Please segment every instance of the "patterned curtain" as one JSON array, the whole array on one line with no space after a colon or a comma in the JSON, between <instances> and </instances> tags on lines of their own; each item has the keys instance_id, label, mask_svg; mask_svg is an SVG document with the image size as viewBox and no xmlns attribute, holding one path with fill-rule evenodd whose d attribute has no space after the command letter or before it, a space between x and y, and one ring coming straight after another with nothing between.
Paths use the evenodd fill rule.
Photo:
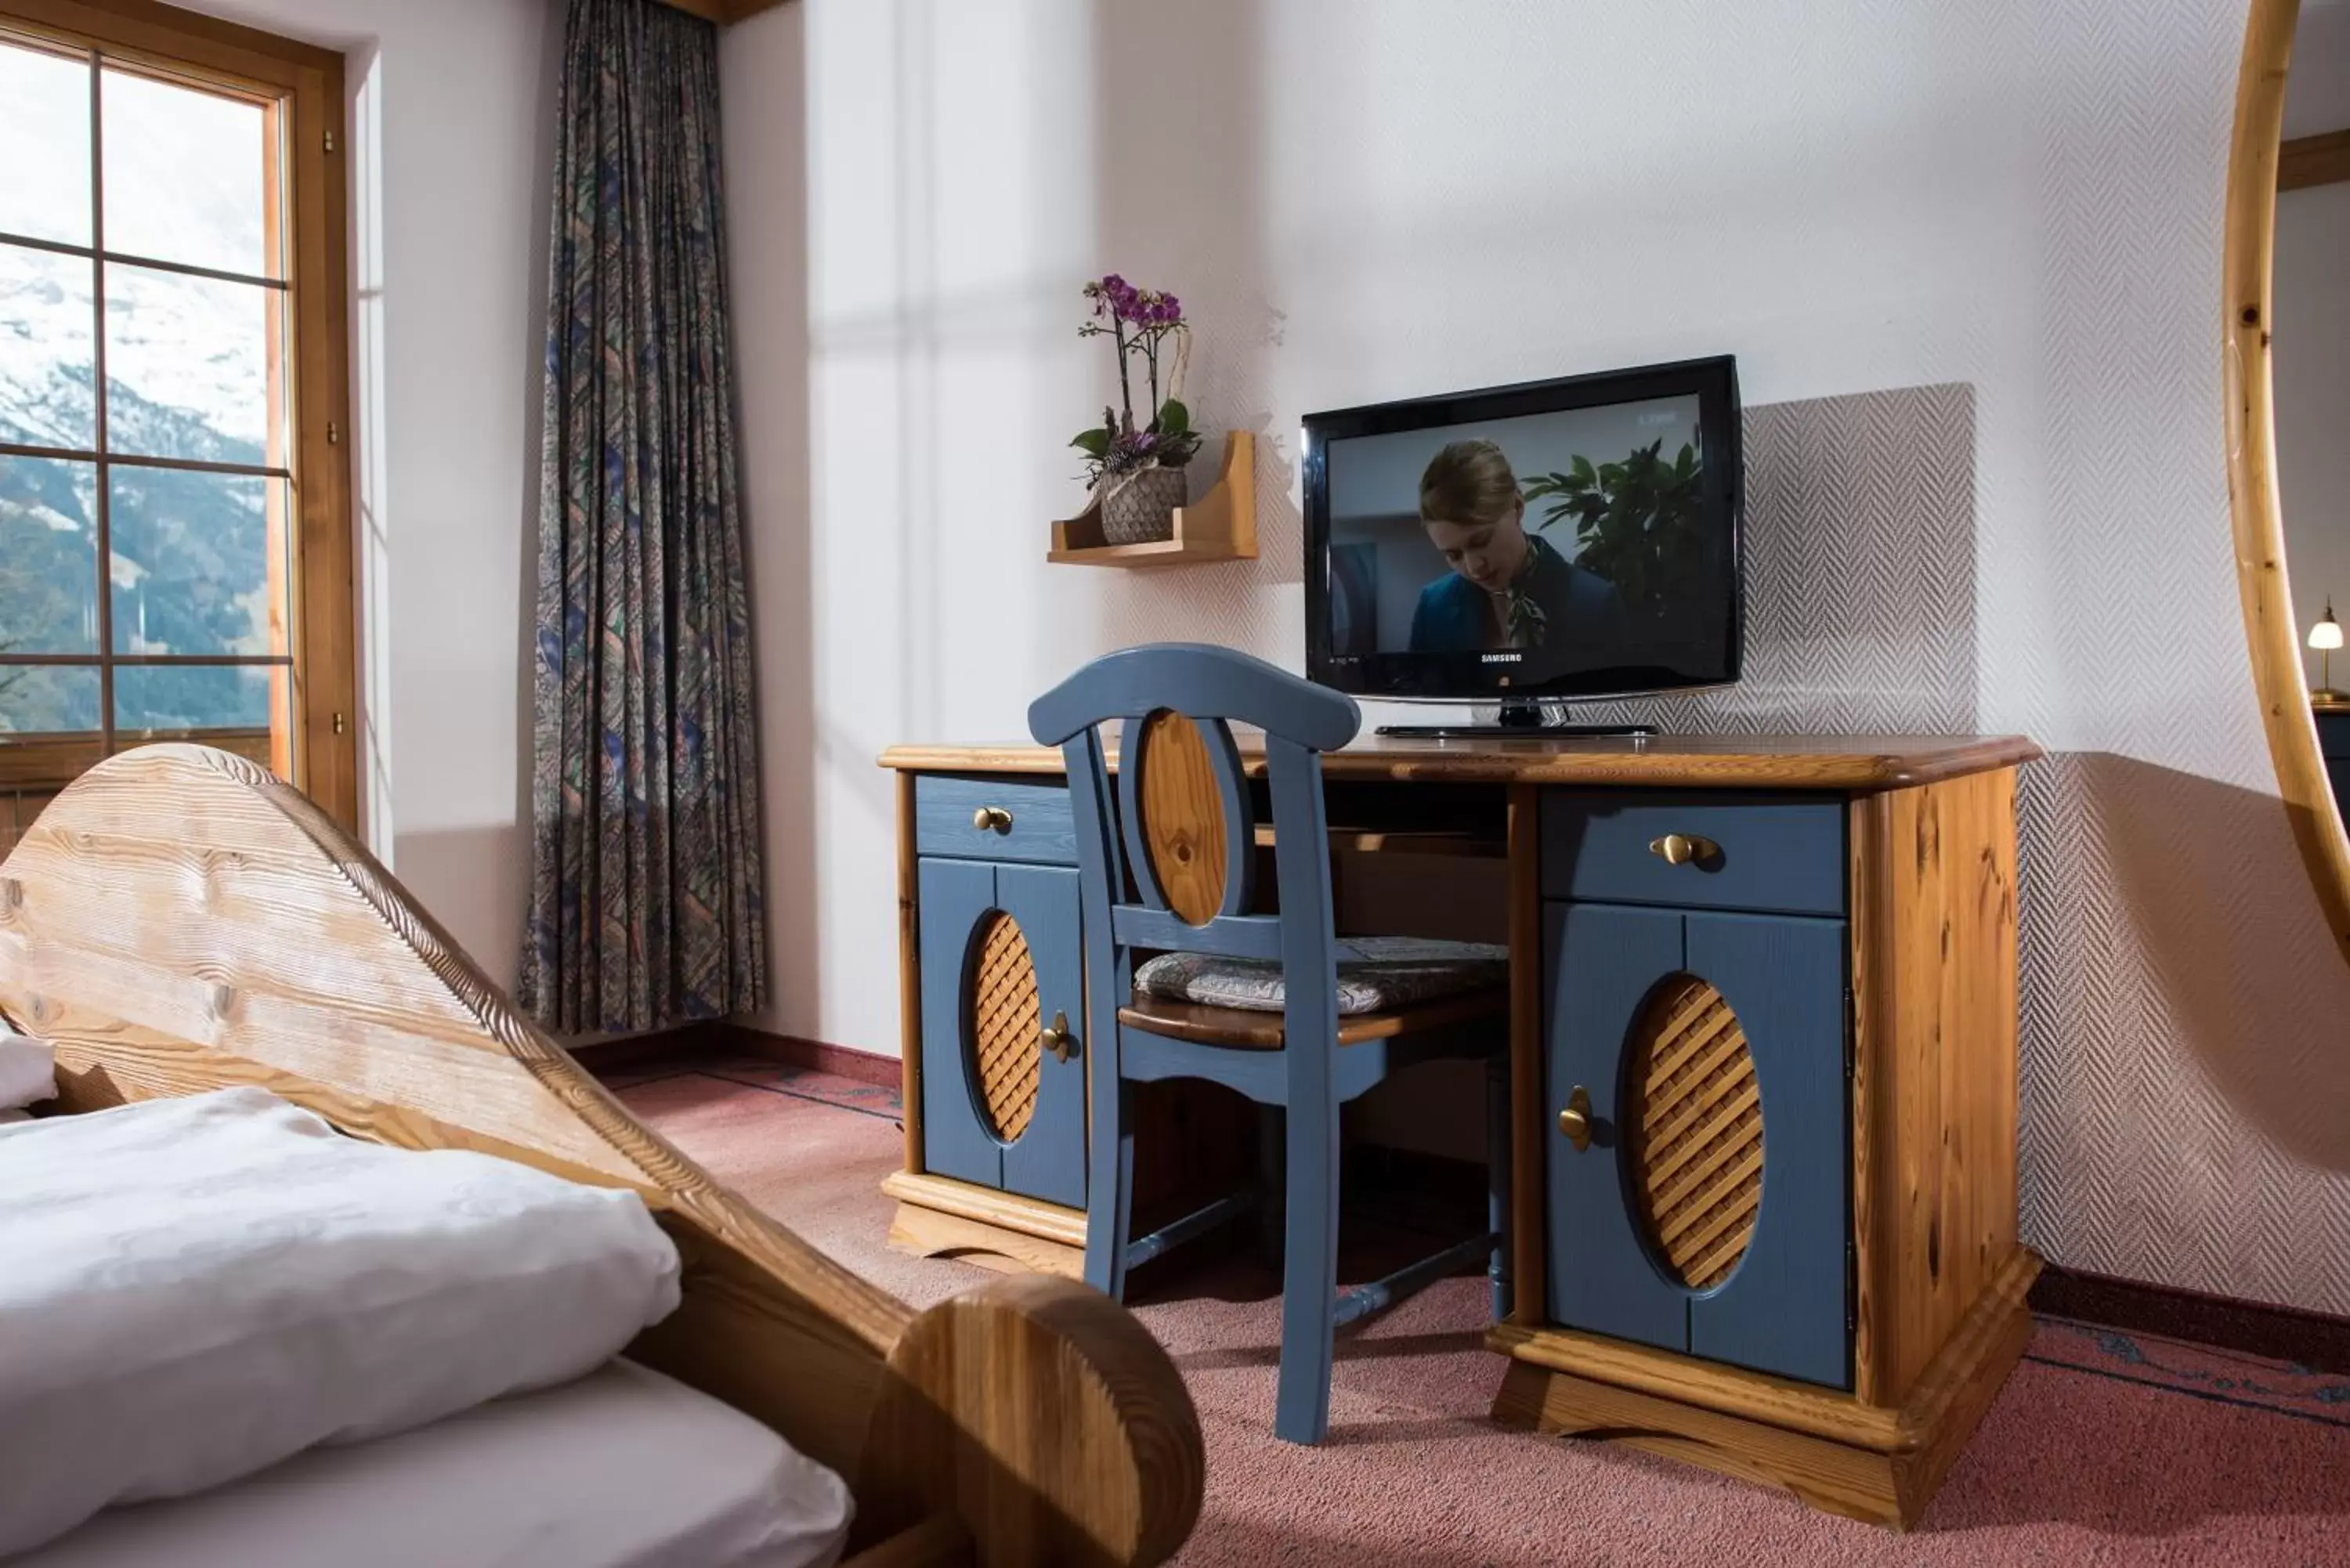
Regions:
<instances>
[{"instance_id":1,"label":"patterned curtain","mask_svg":"<svg viewBox=\"0 0 2350 1568\"><path fill-rule=\"evenodd\" d=\"M750 645L732 421L715 27L655 0L570 0L558 106L550 258L536 612L533 901L520 989L524 1003L557 1033L638 1031L754 1010L764 1002L765 951Z\"/></svg>"}]
</instances>

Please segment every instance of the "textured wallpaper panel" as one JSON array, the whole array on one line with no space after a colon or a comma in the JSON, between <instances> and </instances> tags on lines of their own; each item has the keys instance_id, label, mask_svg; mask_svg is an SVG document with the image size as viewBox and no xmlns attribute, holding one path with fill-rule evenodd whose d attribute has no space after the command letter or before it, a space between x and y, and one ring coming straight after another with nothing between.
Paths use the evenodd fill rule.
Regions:
<instances>
[{"instance_id":1,"label":"textured wallpaper panel","mask_svg":"<svg viewBox=\"0 0 2350 1568\"><path fill-rule=\"evenodd\" d=\"M2282 807L2273 795L2110 753L2055 753L2022 770L2018 799L2021 868L2021 1150L2023 1236L2047 1257L2072 1268L2340 1313L2350 1307L2350 1060L2342 1017L2327 1004L2342 969L2303 877Z\"/></svg>"},{"instance_id":2,"label":"textured wallpaper panel","mask_svg":"<svg viewBox=\"0 0 2350 1568\"><path fill-rule=\"evenodd\" d=\"M1588 708L1588 718L1648 722L1680 732L1969 732L1976 726L1974 435L1971 389L1942 385L1756 406L1745 410L1747 631L1742 683L1723 691Z\"/></svg>"}]
</instances>

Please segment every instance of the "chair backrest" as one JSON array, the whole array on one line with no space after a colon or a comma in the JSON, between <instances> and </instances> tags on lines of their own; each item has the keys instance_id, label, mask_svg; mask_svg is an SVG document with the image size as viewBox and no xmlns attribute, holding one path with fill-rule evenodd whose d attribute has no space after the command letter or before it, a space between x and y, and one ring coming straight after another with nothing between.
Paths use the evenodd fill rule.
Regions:
<instances>
[{"instance_id":1,"label":"chair backrest","mask_svg":"<svg viewBox=\"0 0 2350 1568\"><path fill-rule=\"evenodd\" d=\"M1138 947L1278 961L1284 969L1289 1043L1335 1039L1335 967L1329 865L1319 753L1345 745L1360 729L1355 701L1235 650L1192 644L1154 644L1118 651L1089 663L1031 705L1029 722L1035 741L1063 749L1072 794L1087 952L1089 1032L1097 1071L1116 1039L1116 1010L1131 991L1131 950ZM1231 727L1236 722L1263 732L1280 914L1253 915L1255 819L1249 785ZM1108 769L1099 728L1114 719L1123 722L1115 781Z\"/></svg>"}]
</instances>

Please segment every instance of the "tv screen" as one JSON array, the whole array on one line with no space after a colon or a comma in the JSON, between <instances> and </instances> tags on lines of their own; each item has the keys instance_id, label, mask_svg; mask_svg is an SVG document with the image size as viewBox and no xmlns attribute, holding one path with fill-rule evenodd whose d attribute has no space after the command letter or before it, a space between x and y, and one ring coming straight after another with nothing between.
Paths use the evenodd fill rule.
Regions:
<instances>
[{"instance_id":1,"label":"tv screen","mask_svg":"<svg viewBox=\"0 0 2350 1568\"><path fill-rule=\"evenodd\" d=\"M1439 700L1625 695L1730 682L1738 677L1741 648L1740 450L1734 361L1722 358L1311 415L1305 421L1304 474L1310 675L1355 694Z\"/></svg>"}]
</instances>

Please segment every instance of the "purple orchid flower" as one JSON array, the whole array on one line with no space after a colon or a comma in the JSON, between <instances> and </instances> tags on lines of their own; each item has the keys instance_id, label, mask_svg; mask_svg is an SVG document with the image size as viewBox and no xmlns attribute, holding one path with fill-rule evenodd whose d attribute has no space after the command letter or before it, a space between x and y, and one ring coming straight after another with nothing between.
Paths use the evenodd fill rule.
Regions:
<instances>
[{"instance_id":1,"label":"purple orchid flower","mask_svg":"<svg viewBox=\"0 0 2350 1568\"><path fill-rule=\"evenodd\" d=\"M1180 298L1170 293L1139 287L1114 272L1084 284L1081 291L1092 306L1090 317L1079 328L1080 337L1113 337L1120 372L1119 406L1106 411L1102 428L1082 433L1075 444L1087 449L1094 478L1146 465L1181 466L1196 452L1201 440L1170 387L1168 400L1161 403L1160 369L1168 338L1174 337L1179 356L1189 327ZM1136 391L1148 390L1149 401L1138 421ZM1144 387L1138 389L1128 378L1136 367L1145 371Z\"/></svg>"}]
</instances>

